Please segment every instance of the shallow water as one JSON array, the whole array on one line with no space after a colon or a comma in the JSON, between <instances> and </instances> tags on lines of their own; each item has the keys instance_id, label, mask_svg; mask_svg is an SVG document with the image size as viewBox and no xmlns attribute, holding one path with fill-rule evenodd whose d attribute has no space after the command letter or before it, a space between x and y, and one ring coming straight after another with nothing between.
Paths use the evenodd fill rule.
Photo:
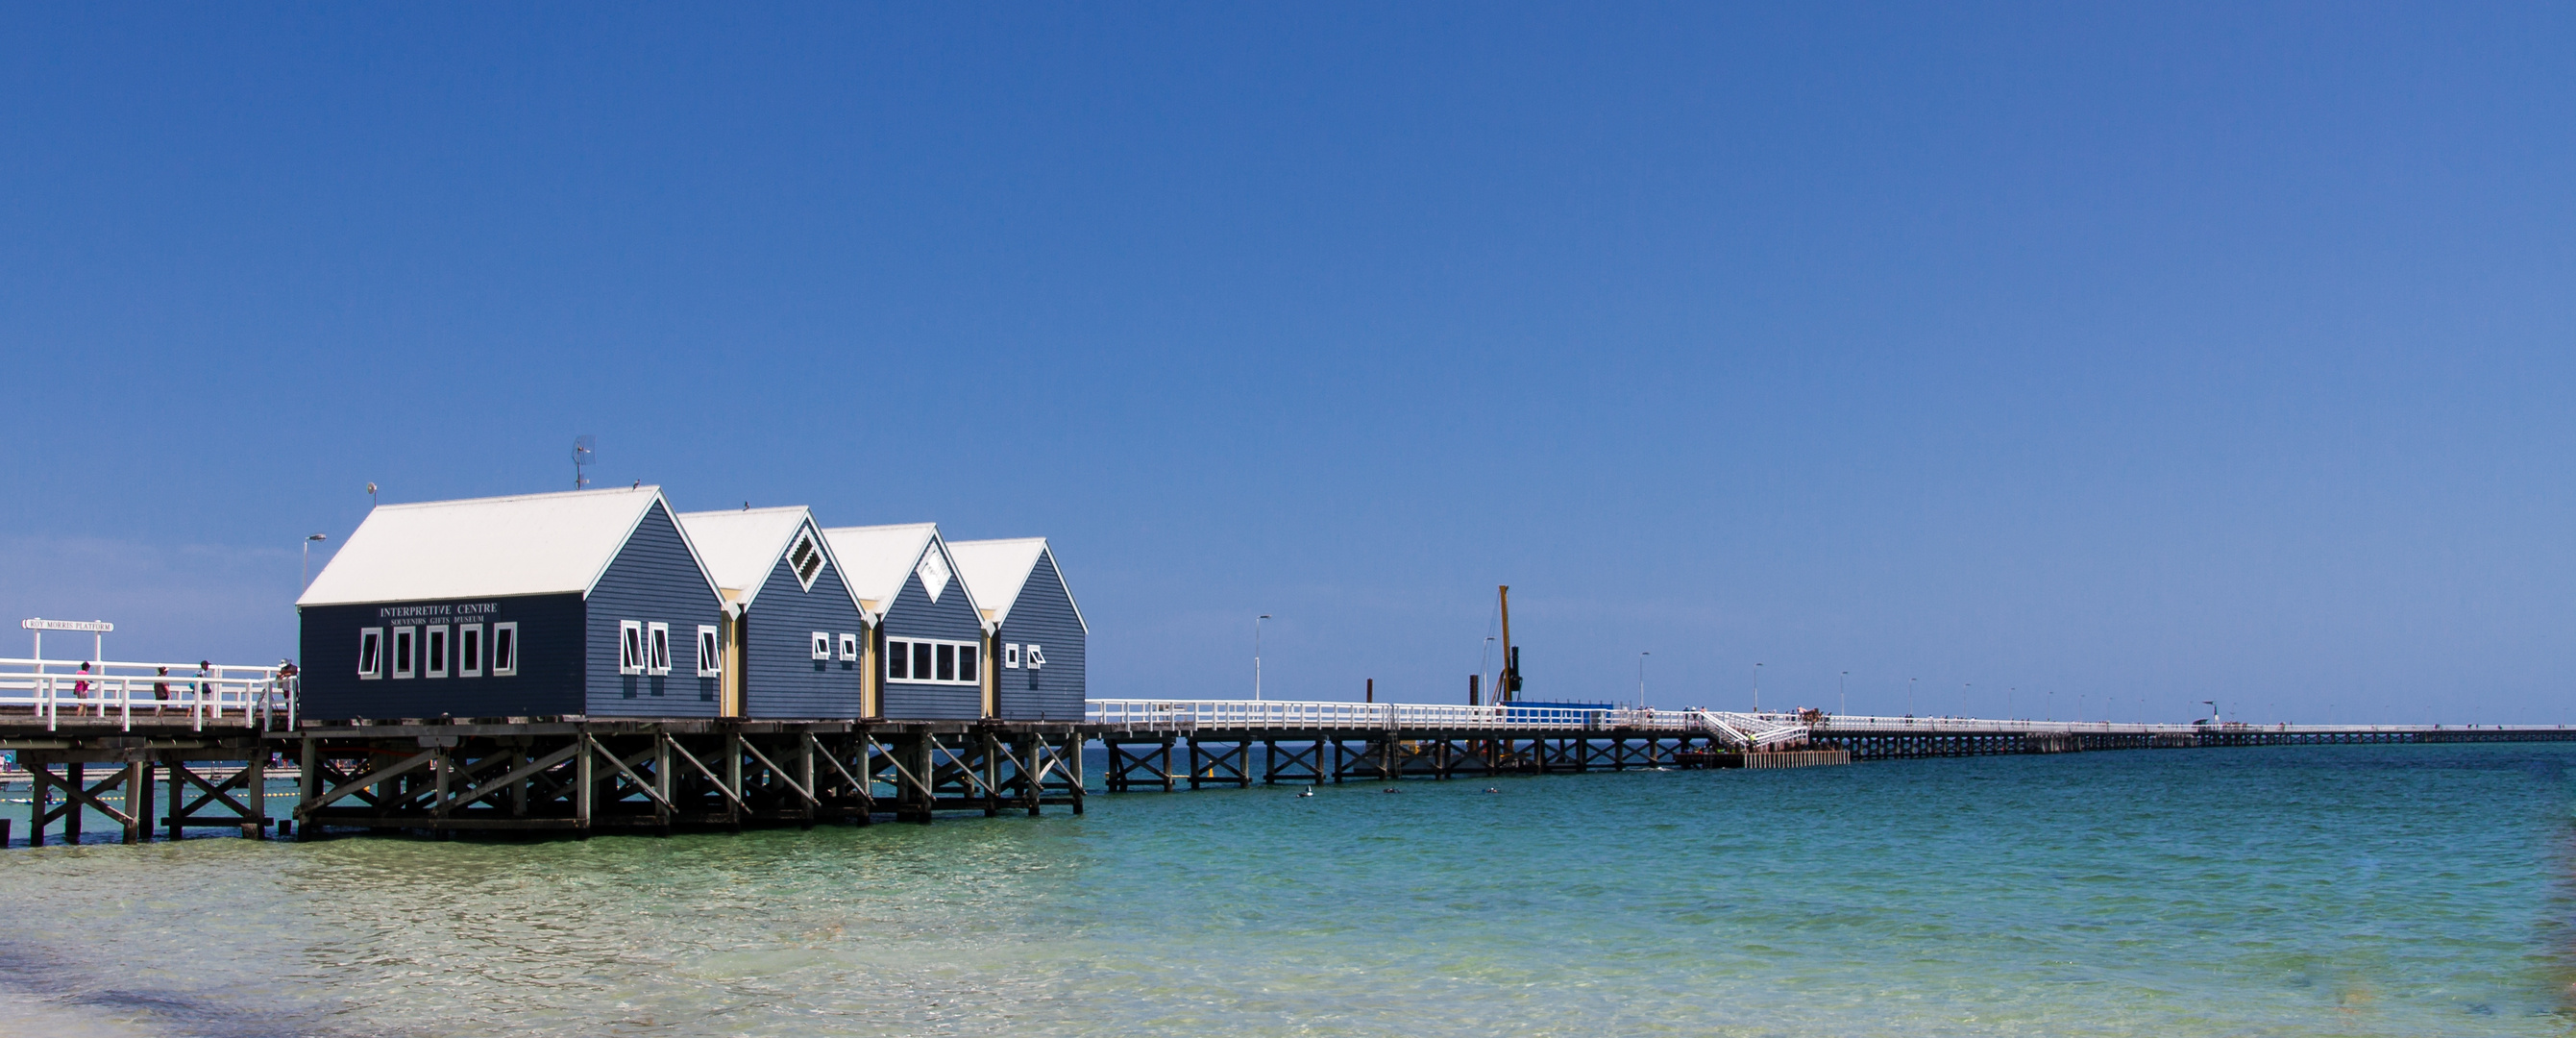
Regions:
<instances>
[{"instance_id":1,"label":"shallow water","mask_svg":"<svg viewBox=\"0 0 2576 1038\"><path fill-rule=\"evenodd\" d=\"M1625 773L1329 787L1310 800L1276 789L1093 797L1090 815L519 844L354 838L304 844L227 839L6 851L0 863L12 939L0 942L0 1030L75 1035L884 1035L949 1034L2532 1035L2570 1032L2572 746L2538 745L2198 750L1890 762L1798 771Z\"/></svg>"}]
</instances>

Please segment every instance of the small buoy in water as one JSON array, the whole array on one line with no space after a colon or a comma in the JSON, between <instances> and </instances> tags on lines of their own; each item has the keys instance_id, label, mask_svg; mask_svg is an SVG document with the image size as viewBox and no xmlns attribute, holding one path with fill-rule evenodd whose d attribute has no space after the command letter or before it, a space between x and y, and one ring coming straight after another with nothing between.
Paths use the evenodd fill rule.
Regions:
<instances>
[{"instance_id":1,"label":"small buoy in water","mask_svg":"<svg viewBox=\"0 0 2576 1038\"><path fill-rule=\"evenodd\" d=\"M1302 798L1309 798L1315 796L1314 787L1309 786L1297 795Z\"/></svg>"},{"instance_id":2,"label":"small buoy in water","mask_svg":"<svg viewBox=\"0 0 2576 1038\"><path fill-rule=\"evenodd\" d=\"M1486 787L1483 791L1484 793L1495 794L1502 792L1496 787Z\"/></svg>"}]
</instances>

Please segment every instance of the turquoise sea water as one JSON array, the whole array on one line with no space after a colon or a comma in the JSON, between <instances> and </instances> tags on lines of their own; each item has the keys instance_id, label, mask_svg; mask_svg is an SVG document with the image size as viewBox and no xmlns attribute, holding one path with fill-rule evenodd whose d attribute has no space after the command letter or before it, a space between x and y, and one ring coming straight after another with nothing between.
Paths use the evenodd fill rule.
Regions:
<instances>
[{"instance_id":1,"label":"turquoise sea water","mask_svg":"<svg viewBox=\"0 0 2576 1038\"><path fill-rule=\"evenodd\" d=\"M2571 1032L2573 746L2216 749L1893 762L1782 772L1652 772L1330 787L1305 800L1282 788L1093 797L1090 815L519 844L356 838L301 845L233 839L0 853L0 1031L76 1035L1492 1035L2553 1035Z\"/></svg>"}]
</instances>

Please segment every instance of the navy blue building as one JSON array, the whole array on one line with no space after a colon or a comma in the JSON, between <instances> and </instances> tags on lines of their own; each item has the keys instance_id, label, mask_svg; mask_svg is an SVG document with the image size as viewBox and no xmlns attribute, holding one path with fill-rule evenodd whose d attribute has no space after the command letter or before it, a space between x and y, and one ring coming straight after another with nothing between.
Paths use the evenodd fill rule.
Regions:
<instances>
[{"instance_id":1,"label":"navy blue building","mask_svg":"<svg viewBox=\"0 0 2576 1038\"><path fill-rule=\"evenodd\" d=\"M716 647L723 664L718 697L724 715L774 719L862 717L866 712L863 644L868 622L810 511L803 506L686 513L678 517L724 597L730 620L722 631L707 630L698 635Z\"/></svg>"},{"instance_id":2,"label":"navy blue building","mask_svg":"<svg viewBox=\"0 0 2576 1038\"><path fill-rule=\"evenodd\" d=\"M986 620L988 657L994 661L989 704L991 716L1013 720L1082 720L1086 695L1087 627L1045 538L953 542L947 546L962 578L974 591Z\"/></svg>"},{"instance_id":3,"label":"navy blue building","mask_svg":"<svg viewBox=\"0 0 2576 1038\"><path fill-rule=\"evenodd\" d=\"M373 510L299 600L304 715L322 719L426 717L593 716L718 716L722 657L707 653L701 631L723 631L727 612L721 593L657 486L382 506Z\"/></svg>"},{"instance_id":4,"label":"navy blue building","mask_svg":"<svg viewBox=\"0 0 2576 1038\"><path fill-rule=\"evenodd\" d=\"M823 531L871 623L866 655L871 682L871 716L900 720L973 719L987 716L984 622L969 588L956 575L956 567L933 523L835 528Z\"/></svg>"}]
</instances>

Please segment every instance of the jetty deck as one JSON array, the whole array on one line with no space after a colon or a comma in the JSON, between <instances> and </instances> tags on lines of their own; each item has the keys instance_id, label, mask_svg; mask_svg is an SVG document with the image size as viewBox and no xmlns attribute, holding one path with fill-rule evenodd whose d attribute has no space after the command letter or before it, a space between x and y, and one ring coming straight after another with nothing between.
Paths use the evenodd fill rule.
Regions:
<instances>
[{"instance_id":1,"label":"jetty deck","mask_svg":"<svg viewBox=\"0 0 2576 1038\"><path fill-rule=\"evenodd\" d=\"M1801 767L1893 758L2311 744L2576 741L2576 727L2552 726L2146 724L1602 708L1229 700L1092 700L1078 721L610 718L573 715L461 718L319 719L299 717L294 684L260 668L222 668L171 678L151 664L109 664L83 680L0 661L0 748L14 752L30 783L27 842L79 841L84 813L107 817L129 843L205 829L310 838L336 831L422 834L643 832L930 820L939 813L1082 812L1088 784L1082 748L1096 740L1106 751L1100 786L1110 792L1685 767ZM293 778L292 810L272 812L270 784ZM0 844L15 821L0 818Z\"/></svg>"}]
</instances>

